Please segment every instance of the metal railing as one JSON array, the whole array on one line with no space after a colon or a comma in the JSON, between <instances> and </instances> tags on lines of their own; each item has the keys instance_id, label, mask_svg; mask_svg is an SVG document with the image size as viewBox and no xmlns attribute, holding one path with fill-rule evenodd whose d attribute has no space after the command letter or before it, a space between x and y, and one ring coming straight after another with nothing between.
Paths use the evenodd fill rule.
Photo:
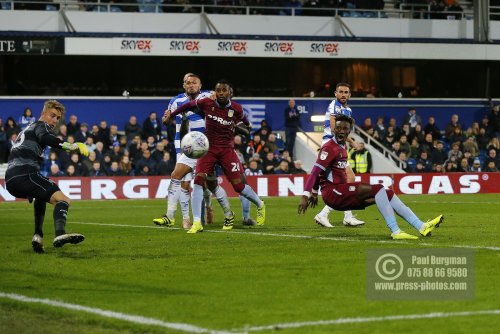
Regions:
<instances>
[{"instance_id":1,"label":"metal railing","mask_svg":"<svg viewBox=\"0 0 500 334\"><path fill-rule=\"evenodd\" d=\"M407 163L399 158L398 156L385 147L382 143L370 136L370 135L357 125L355 125L354 132L360 136L366 143L376 149L384 155L388 159L393 162L398 167L404 171L407 167Z\"/></svg>"},{"instance_id":2,"label":"metal railing","mask_svg":"<svg viewBox=\"0 0 500 334\"><path fill-rule=\"evenodd\" d=\"M159 0L142 0L119 3L110 2L98 0L94 2L87 1L59 0L51 2L44 1L14 0L0 0L0 9L7 10L21 9L26 10L55 10L107 12L132 12L155 13L197 13L243 15L270 15L293 16L355 17L366 18L385 18L389 17L400 18L429 18L434 14L448 15L452 16L459 15L466 18L472 18L472 10L465 8L463 12L436 12L430 11L430 6L407 3L401 3L397 9L392 2L387 1L384 9L332 8L317 8L272 6L214 5L184 4L164 4Z\"/></svg>"}]
</instances>

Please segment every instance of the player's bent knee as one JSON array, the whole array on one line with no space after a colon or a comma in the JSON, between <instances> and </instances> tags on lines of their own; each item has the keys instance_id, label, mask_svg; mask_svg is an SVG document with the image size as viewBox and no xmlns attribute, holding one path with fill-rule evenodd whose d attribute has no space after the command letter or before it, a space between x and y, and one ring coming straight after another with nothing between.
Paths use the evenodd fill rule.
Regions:
<instances>
[{"instance_id":1,"label":"player's bent knee","mask_svg":"<svg viewBox=\"0 0 500 334\"><path fill-rule=\"evenodd\" d=\"M371 190L371 195L374 197L383 187L384 189L383 185L379 184L374 184L376 185L372 185Z\"/></svg>"},{"instance_id":2,"label":"player's bent knee","mask_svg":"<svg viewBox=\"0 0 500 334\"><path fill-rule=\"evenodd\" d=\"M232 183L233 188L236 192L241 193L245 187L245 184L242 182L238 182L236 183ZM238 181L240 181L239 179Z\"/></svg>"},{"instance_id":3,"label":"player's bent knee","mask_svg":"<svg viewBox=\"0 0 500 334\"><path fill-rule=\"evenodd\" d=\"M206 178L206 174L201 173L196 175L194 180L194 184L204 187Z\"/></svg>"}]
</instances>

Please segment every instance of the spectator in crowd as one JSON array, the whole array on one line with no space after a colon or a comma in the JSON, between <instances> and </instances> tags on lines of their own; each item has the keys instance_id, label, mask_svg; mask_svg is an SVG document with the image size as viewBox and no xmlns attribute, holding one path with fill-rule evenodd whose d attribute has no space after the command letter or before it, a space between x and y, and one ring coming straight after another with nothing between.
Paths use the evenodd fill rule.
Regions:
<instances>
[{"instance_id":1,"label":"spectator in crowd","mask_svg":"<svg viewBox=\"0 0 500 334\"><path fill-rule=\"evenodd\" d=\"M384 124L384 117L382 116L378 116L377 119L376 123L374 127L375 132L379 133L378 134L378 137L383 140L385 138L386 132L386 128Z\"/></svg>"},{"instance_id":2,"label":"spectator in crowd","mask_svg":"<svg viewBox=\"0 0 500 334\"><path fill-rule=\"evenodd\" d=\"M445 164L445 173L454 172L455 172L459 169L458 168L456 161L452 161L456 159L449 159L451 160L447 160Z\"/></svg>"},{"instance_id":3,"label":"spectator in crowd","mask_svg":"<svg viewBox=\"0 0 500 334\"><path fill-rule=\"evenodd\" d=\"M452 157L454 156L455 157L457 161L463 157L463 153L460 150L460 145L457 143L453 143L452 146L451 150L448 153L448 160Z\"/></svg>"},{"instance_id":4,"label":"spectator in crowd","mask_svg":"<svg viewBox=\"0 0 500 334\"><path fill-rule=\"evenodd\" d=\"M164 156L164 153L168 151L165 150L165 146L163 142L158 142L155 147L151 150L151 157L158 163L163 160ZM169 152L168 152L169 154L171 153Z\"/></svg>"},{"instance_id":5,"label":"spectator in crowd","mask_svg":"<svg viewBox=\"0 0 500 334\"><path fill-rule=\"evenodd\" d=\"M391 149L393 148L393 144L395 143L395 139L394 135L388 134L384 141L381 142L383 143L386 148Z\"/></svg>"},{"instance_id":6,"label":"spectator in crowd","mask_svg":"<svg viewBox=\"0 0 500 334\"><path fill-rule=\"evenodd\" d=\"M281 160L278 165L274 170L274 174L290 174L289 165L288 161L284 160Z\"/></svg>"},{"instance_id":7,"label":"spectator in crowd","mask_svg":"<svg viewBox=\"0 0 500 334\"><path fill-rule=\"evenodd\" d=\"M291 157L289 152L288 150L284 150L281 155L281 160L286 160L289 164L289 166L292 166L292 157Z\"/></svg>"},{"instance_id":8,"label":"spectator in crowd","mask_svg":"<svg viewBox=\"0 0 500 334\"><path fill-rule=\"evenodd\" d=\"M97 135L98 137L96 141L95 139L96 145L99 141L103 143L103 145L106 150L110 147L111 144L110 139L110 126L109 128L106 120L102 120L100 123L98 133Z\"/></svg>"},{"instance_id":9,"label":"spectator in crowd","mask_svg":"<svg viewBox=\"0 0 500 334\"><path fill-rule=\"evenodd\" d=\"M424 138L424 140L421 144L421 150L423 151L427 151L431 155L434 150L434 143L433 138L431 134L426 134Z\"/></svg>"},{"instance_id":10,"label":"spectator in crowd","mask_svg":"<svg viewBox=\"0 0 500 334\"><path fill-rule=\"evenodd\" d=\"M261 168L259 168L259 165L257 160L251 160L248 165L248 168L245 169L245 175L249 176L251 175L260 176L258 175L263 175L263 172Z\"/></svg>"},{"instance_id":11,"label":"spectator in crowd","mask_svg":"<svg viewBox=\"0 0 500 334\"><path fill-rule=\"evenodd\" d=\"M113 124L110 127L110 132L108 141L109 145L107 148L112 148L115 143L119 145L120 137L122 136L118 133L118 129L117 125Z\"/></svg>"},{"instance_id":12,"label":"spectator in crowd","mask_svg":"<svg viewBox=\"0 0 500 334\"><path fill-rule=\"evenodd\" d=\"M464 157L459 160L459 163L457 171L460 172L470 172L471 170L470 165L469 167L468 159Z\"/></svg>"},{"instance_id":13,"label":"spectator in crowd","mask_svg":"<svg viewBox=\"0 0 500 334\"><path fill-rule=\"evenodd\" d=\"M475 158L471 167L470 166L470 171L473 172L481 172L482 170L481 166L481 162L479 158Z\"/></svg>"},{"instance_id":14,"label":"spectator in crowd","mask_svg":"<svg viewBox=\"0 0 500 334\"><path fill-rule=\"evenodd\" d=\"M31 124L35 122L36 122L36 118L34 117L31 109L29 108L25 108L23 112L23 115L20 117L18 123L20 132L21 131L23 130Z\"/></svg>"},{"instance_id":15,"label":"spectator in crowd","mask_svg":"<svg viewBox=\"0 0 500 334\"><path fill-rule=\"evenodd\" d=\"M94 162L92 162L92 167L89 171L89 176L107 176L108 174L104 168L102 168L101 164L98 160L94 160Z\"/></svg>"},{"instance_id":16,"label":"spectator in crowd","mask_svg":"<svg viewBox=\"0 0 500 334\"><path fill-rule=\"evenodd\" d=\"M116 161L112 161L110 167L109 166L107 173L108 171L108 176L122 176L123 174L120 169L119 167L119 163Z\"/></svg>"},{"instance_id":17,"label":"spectator in crowd","mask_svg":"<svg viewBox=\"0 0 500 334\"><path fill-rule=\"evenodd\" d=\"M458 128L461 130L462 130L462 126L459 122L459 117L457 114L453 114L455 115L452 115L451 119L445 130L445 137L448 141L448 142L452 143L452 141L450 139L451 136L455 134L455 129Z\"/></svg>"},{"instance_id":18,"label":"spectator in crowd","mask_svg":"<svg viewBox=\"0 0 500 334\"><path fill-rule=\"evenodd\" d=\"M157 142L161 137L161 123L158 121L156 112L151 112L148 118L143 122L142 133L142 139L146 139L150 136L152 136Z\"/></svg>"},{"instance_id":19,"label":"spectator in crowd","mask_svg":"<svg viewBox=\"0 0 500 334\"><path fill-rule=\"evenodd\" d=\"M119 164L119 167L123 174L123 175L130 176L134 176L134 170L131 162L129 158L129 156L125 155L124 156L123 155Z\"/></svg>"},{"instance_id":20,"label":"spectator in crowd","mask_svg":"<svg viewBox=\"0 0 500 334\"><path fill-rule=\"evenodd\" d=\"M400 143L401 142L397 141L395 142L394 142L392 146L392 150L391 152L395 154L398 157L401 152L401 148Z\"/></svg>"},{"instance_id":21,"label":"spectator in crowd","mask_svg":"<svg viewBox=\"0 0 500 334\"><path fill-rule=\"evenodd\" d=\"M103 142L99 141L96 144L96 149L93 151L96 153L96 157L98 161L102 162L104 158L104 156L106 152Z\"/></svg>"},{"instance_id":22,"label":"spectator in crowd","mask_svg":"<svg viewBox=\"0 0 500 334\"><path fill-rule=\"evenodd\" d=\"M125 134L129 143L136 136L142 137L142 127L137 123L137 119L136 116L131 115L129 119L125 126Z\"/></svg>"},{"instance_id":23,"label":"spectator in crowd","mask_svg":"<svg viewBox=\"0 0 500 334\"><path fill-rule=\"evenodd\" d=\"M485 150L490 140L489 136L486 133L486 129L484 128L480 128L479 131L479 133L476 138L476 141L480 150L480 151Z\"/></svg>"},{"instance_id":24,"label":"spectator in crowd","mask_svg":"<svg viewBox=\"0 0 500 334\"><path fill-rule=\"evenodd\" d=\"M156 141L154 137L153 136L149 136L146 138L147 148L147 149L151 151L151 152L156 149Z\"/></svg>"},{"instance_id":25,"label":"spectator in crowd","mask_svg":"<svg viewBox=\"0 0 500 334\"><path fill-rule=\"evenodd\" d=\"M91 129L90 134L93 138L94 143L96 143L99 139L99 126L97 124L93 124Z\"/></svg>"},{"instance_id":26,"label":"spectator in crowd","mask_svg":"<svg viewBox=\"0 0 500 334\"><path fill-rule=\"evenodd\" d=\"M415 128L419 123L421 126L422 122L421 118L417 113L417 112L416 108L412 107L408 109L408 113L403 122L403 124L407 123L410 125L410 129L415 129Z\"/></svg>"},{"instance_id":27,"label":"spectator in crowd","mask_svg":"<svg viewBox=\"0 0 500 334\"><path fill-rule=\"evenodd\" d=\"M60 170L59 165L55 164L53 164L50 166L50 170L49 177L58 177L65 176L64 172Z\"/></svg>"},{"instance_id":28,"label":"spectator in crowd","mask_svg":"<svg viewBox=\"0 0 500 334\"><path fill-rule=\"evenodd\" d=\"M17 134L20 132L20 128L19 127L14 120L13 117L8 117L6 121L5 127L5 131L7 138L12 138L12 134Z\"/></svg>"},{"instance_id":29,"label":"spectator in crowd","mask_svg":"<svg viewBox=\"0 0 500 334\"><path fill-rule=\"evenodd\" d=\"M255 133L252 140L248 143L248 147L253 149L252 152L254 153L261 154L261 152L263 149L264 143L261 139L260 134L256 133Z\"/></svg>"},{"instance_id":30,"label":"spectator in crowd","mask_svg":"<svg viewBox=\"0 0 500 334\"><path fill-rule=\"evenodd\" d=\"M452 143L459 143L460 147L462 147L462 145L465 140L465 136L463 133L462 129L458 127L456 127L455 129L454 127L454 132L448 138L451 144Z\"/></svg>"},{"instance_id":31,"label":"spectator in crowd","mask_svg":"<svg viewBox=\"0 0 500 334\"><path fill-rule=\"evenodd\" d=\"M170 176L173 171L175 167L175 161L171 159L171 156L169 152L165 151L163 151L163 155L162 159L158 162L157 167L157 174L163 176Z\"/></svg>"},{"instance_id":32,"label":"spectator in crowd","mask_svg":"<svg viewBox=\"0 0 500 334\"><path fill-rule=\"evenodd\" d=\"M274 152L278 151L279 149L279 148L276 142L276 136L274 133L270 133L268 137L268 139L264 146L269 148L269 151Z\"/></svg>"},{"instance_id":33,"label":"spectator in crowd","mask_svg":"<svg viewBox=\"0 0 500 334\"><path fill-rule=\"evenodd\" d=\"M279 162L275 160L273 152L267 152L267 153L263 160L263 173L266 174L272 174L274 173L274 169L277 165L278 163Z\"/></svg>"},{"instance_id":34,"label":"spectator in crowd","mask_svg":"<svg viewBox=\"0 0 500 334\"><path fill-rule=\"evenodd\" d=\"M79 175L76 174L75 167L71 164L67 166L65 174L67 175L65 176L71 177L75 177Z\"/></svg>"},{"instance_id":35,"label":"spectator in crowd","mask_svg":"<svg viewBox=\"0 0 500 334\"><path fill-rule=\"evenodd\" d=\"M397 125L397 123L396 118L392 117L389 120L387 127L387 131L389 131L390 126L392 128L392 132L396 138L399 138L401 135L401 130ZM410 141L410 137L408 137L408 141ZM409 134L409 129L407 134L408 136Z\"/></svg>"},{"instance_id":36,"label":"spectator in crowd","mask_svg":"<svg viewBox=\"0 0 500 334\"><path fill-rule=\"evenodd\" d=\"M364 121L362 126L360 127L366 132L370 129L374 128L372 122L371 118L370 117L366 117Z\"/></svg>"},{"instance_id":37,"label":"spectator in crowd","mask_svg":"<svg viewBox=\"0 0 500 334\"><path fill-rule=\"evenodd\" d=\"M495 105L492 109L492 110L488 117L488 123L490 127L491 131L491 135L500 138L500 105Z\"/></svg>"},{"instance_id":38,"label":"spectator in crowd","mask_svg":"<svg viewBox=\"0 0 500 334\"><path fill-rule=\"evenodd\" d=\"M85 142L85 144L90 152L94 152L96 149L96 144L94 142L94 137L92 136L88 136Z\"/></svg>"},{"instance_id":39,"label":"spectator in crowd","mask_svg":"<svg viewBox=\"0 0 500 334\"><path fill-rule=\"evenodd\" d=\"M470 136L472 137L468 137L466 141L463 144L463 149L464 153L466 151L471 153L472 157L477 157L479 154L479 147L474 136Z\"/></svg>"},{"instance_id":40,"label":"spectator in crowd","mask_svg":"<svg viewBox=\"0 0 500 334\"><path fill-rule=\"evenodd\" d=\"M142 143L141 138L139 135L135 135L129 145L127 150L128 150L131 161L134 161L135 157L139 157L140 159L141 153L141 146L143 142Z\"/></svg>"},{"instance_id":41,"label":"spectator in crowd","mask_svg":"<svg viewBox=\"0 0 500 334\"><path fill-rule=\"evenodd\" d=\"M303 166L301 160L295 160L293 163L293 168L291 169L291 173L294 174L307 174L307 173L303 168Z\"/></svg>"},{"instance_id":42,"label":"spectator in crowd","mask_svg":"<svg viewBox=\"0 0 500 334\"><path fill-rule=\"evenodd\" d=\"M447 160L448 156L446 152L445 153L444 145L442 141L438 141L435 149L431 154L431 160L433 164L438 164L442 165Z\"/></svg>"},{"instance_id":43,"label":"spectator in crowd","mask_svg":"<svg viewBox=\"0 0 500 334\"><path fill-rule=\"evenodd\" d=\"M440 139L441 138L441 134L440 131L435 122L435 117L431 116L428 118L428 122L424 129L425 134L431 134L433 139L436 140Z\"/></svg>"},{"instance_id":44,"label":"spectator in crowd","mask_svg":"<svg viewBox=\"0 0 500 334\"><path fill-rule=\"evenodd\" d=\"M121 158L123 155L122 149L119 143L114 143L111 150L106 154L110 157L111 161L116 161L118 162L122 159Z\"/></svg>"},{"instance_id":45,"label":"spectator in crowd","mask_svg":"<svg viewBox=\"0 0 500 334\"><path fill-rule=\"evenodd\" d=\"M112 162L111 158L109 154L110 153L106 153L103 157L103 161L101 162L101 166L109 175L109 170L111 166Z\"/></svg>"},{"instance_id":46,"label":"spectator in crowd","mask_svg":"<svg viewBox=\"0 0 500 334\"><path fill-rule=\"evenodd\" d=\"M487 150L493 148L498 152L500 149L500 142L498 138L496 137L492 137L494 138L491 138L487 145Z\"/></svg>"},{"instance_id":47,"label":"spectator in crowd","mask_svg":"<svg viewBox=\"0 0 500 334\"><path fill-rule=\"evenodd\" d=\"M478 122L473 122L470 127L466 130L465 134L467 138L471 136L475 136L476 137L479 133L480 127Z\"/></svg>"},{"instance_id":48,"label":"spectator in crowd","mask_svg":"<svg viewBox=\"0 0 500 334\"><path fill-rule=\"evenodd\" d=\"M430 19L444 19L444 17L443 13L445 9L445 5L443 1L441 0L429 0L429 15L428 15Z\"/></svg>"},{"instance_id":49,"label":"spectator in crowd","mask_svg":"<svg viewBox=\"0 0 500 334\"><path fill-rule=\"evenodd\" d=\"M88 131L88 124L86 123L81 123L79 129L74 133L75 139L75 141L84 143L86 142L88 137L91 136L89 132Z\"/></svg>"},{"instance_id":50,"label":"spectator in crowd","mask_svg":"<svg viewBox=\"0 0 500 334\"><path fill-rule=\"evenodd\" d=\"M412 128L411 133L412 138L416 138L419 142L419 143L423 143L425 139L425 134L422 128L422 124L418 124L414 127L416 128Z\"/></svg>"},{"instance_id":51,"label":"spectator in crowd","mask_svg":"<svg viewBox=\"0 0 500 334\"><path fill-rule=\"evenodd\" d=\"M404 152L408 155L410 153L411 147L410 143L409 143L406 135L402 134L399 139L400 145L400 151Z\"/></svg>"},{"instance_id":52,"label":"spectator in crowd","mask_svg":"<svg viewBox=\"0 0 500 334\"><path fill-rule=\"evenodd\" d=\"M420 157L420 154L421 150L420 145L417 139L415 138L413 139L412 140L412 144L411 142L410 149L409 158L416 159Z\"/></svg>"},{"instance_id":53,"label":"spectator in crowd","mask_svg":"<svg viewBox=\"0 0 500 334\"><path fill-rule=\"evenodd\" d=\"M259 134L261 139L263 142L267 142L269 134L272 133L272 129L271 128L266 120L262 120L261 122L261 126L256 132L256 134Z\"/></svg>"},{"instance_id":54,"label":"spectator in crowd","mask_svg":"<svg viewBox=\"0 0 500 334\"><path fill-rule=\"evenodd\" d=\"M497 168L498 167L500 166L500 161L498 155L497 150L493 148L491 148L488 150L488 154L486 158L484 163L486 167L491 162L493 162Z\"/></svg>"},{"instance_id":55,"label":"spectator in crowd","mask_svg":"<svg viewBox=\"0 0 500 334\"><path fill-rule=\"evenodd\" d=\"M71 115L68 123L67 124L67 131L68 135L76 135L76 134L80 129L80 123L79 123L76 115ZM83 140L82 142L84 142Z\"/></svg>"},{"instance_id":56,"label":"spectator in crowd","mask_svg":"<svg viewBox=\"0 0 500 334\"><path fill-rule=\"evenodd\" d=\"M296 106L295 100L291 98L288 102L288 106L286 107L284 112L285 114L285 125L286 151L287 149L292 157L295 144L296 135L300 127L300 113Z\"/></svg>"},{"instance_id":57,"label":"spectator in crowd","mask_svg":"<svg viewBox=\"0 0 500 334\"><path fill-rule=\"evenodd\" d=\"M8 138L4 127L3 120L4 119L0 118L0 164L1 164L7 161L6 158L6 149Z\"/></svg>"},{"instance_id":58,"label":"spectator in crowd","mask_svg":"<svg viewBox=\"0 0 500 334\"><path fill-rule=\"evenodd\" d=\"M151 157L151 152L147 149L142 152L142 156L135 164L136 168L135 166L136 175L154 175L156 167L156 161L152 158ZM148 167L146 171L144 168L145 166Z\"/></svg>"},{"instance_id":59,"label":"spectator in crowd","mask_svg":"<svg viewBox=\"0 0 500 334\"><path fill-rule=\"evenodd\" d=\"M402 134L406 135L409 141L413 140L414 136L413 137L413 132L410 127L409 123L404 123L402 126L399 136L404 135Z\"/></svg>"},{"instance_id":60,"label":"spectator in crowd","mask_svg":"<svg viewBox=\"0 0 500 334\"><path fill-rule=\"evenodd\" d=\"M462 19L462 18L463 9L458 2L458 0L447 0L446 13L445 12L446 19L451 20L458 20Z\"/></svg>"},{"instance_id":61,"label":"spectator in crowd","mask_svg":"<svg viewBox=\"0 0 500 334\"><path fill-rule=\"evenodd\" d=\"M365 144L361 141L362 142L358 142L358 146L353 154L352 158L354 161L354 165L352 168L355 174L359 174L370 173L372 168L373 163L372 162L372 158L370 152L365 148Z\"/></svg>"},{"instance_id":62,"label":"spectator in crowd","mask_svg":"<svg viewBox=\"0 0 500 334\"><path fill-rule=\"evenodd\" d=\"M417 160L417 165L418 163L422 164L424 172L431 172L432 170L432 162L429 158L429 154L427 151L423 151L420 153L420 157Z\"/></svg>"},{"instance_id":63,"label":"spectator in crowd","mask_svg":"<svg viewBox=\"0 0 500 334\"><path fill-rule=\"evenodd\" d=\"M87 176L89 175L89 171L87 167L84 163L80 161L80 155L74 152L70 154L70 161L68 166L72 166L74 171L72 176Z\"/></svg>"},{"instance_id":64,"label":"spectator in crowd","mask_svg":"<svg viewBox=\"0 0 500 334\"><path fill-rule=\"evenodd\" d=\"M485 165L487 166L484 168L484 172L499 172L499 170L498 168L493 161L488 161Z\"/></svg>"},{"instance_id":65,"label":"spectator in crowd","mask_svg":"<svg viewBox=\"0 0 500 334\"><path fill-rule=\"evenodd\" d=\"M445 171L444 165L442 164L438 164L434 165L434 167L433 172L438 173L444 173Z\"/></svg>"},{"instance_id":66,"label":"spectator in crowd","mask_svg":"<svg viewBox=\"0 0 500 334\"><path fill-rule=\"evenodd\" d=\"M89 172L89 176L90 174L90 170L92 169L94 160L95 161L98 161L96 157L96 155L95 151L89 151L89 155L86 159L82 159L82 162Z\"/></svg>"},{"instance_id":67,"label":"spectator in crowd","mask_svg":"<svg viewBox=\"0 0 500 334\"><path fill-rule=\"evenodd\" d=\"M412 172L414 171L414 167L415 161L411 162L408 159L407 153L403 152L400 152L399 157L398 155L399 158L404 164L402 169L406 172Z\"/></svg>"}]
</instances>

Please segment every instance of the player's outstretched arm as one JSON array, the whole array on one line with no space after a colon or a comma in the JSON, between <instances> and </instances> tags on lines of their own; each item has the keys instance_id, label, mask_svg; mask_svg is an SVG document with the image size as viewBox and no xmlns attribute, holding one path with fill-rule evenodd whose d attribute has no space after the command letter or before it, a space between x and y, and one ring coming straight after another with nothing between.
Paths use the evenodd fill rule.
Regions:
<instances>
[{"instance_id":1,"label":"player's outstretched arm","mask_svg":"<svg viewBox=\"0 0 500 334\"><path fill-rule=\"evenodd\" d=\"M64 142L60 144L60 145L63 150L73 152L77 152L81 155L88 157L89 153L87 146L84 144L79 142L73 143L72 144L68 142Z\"/></svg>"},{"instance_id":2,"label":"player's outstretched arm","mask_svg":"<svg viewBox=\"0 0 500 334\"><path fill-rule=\"evenodd\" d=\"M309 177L308 178L306 183L304 187L304 191L299 204L298 211L299 214L304 214L309 206L314 207L317 205L318 201L317 192L312 189L317 189L317 185L321 171L321 170L318 166L314 166Z\"/></svg>"}]
</instances>

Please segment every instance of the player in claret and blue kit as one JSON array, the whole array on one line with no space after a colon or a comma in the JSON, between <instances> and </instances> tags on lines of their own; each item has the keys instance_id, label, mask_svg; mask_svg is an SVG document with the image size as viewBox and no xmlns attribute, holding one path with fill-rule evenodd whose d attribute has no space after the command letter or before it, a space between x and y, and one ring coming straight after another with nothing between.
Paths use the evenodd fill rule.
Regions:
<instances>
[{"instance_id":1,"label":"player in claret and blue kit","mask_svg":"<svg viewBox=\"0 0 500 334\"><path fill-rule=\"evenodd\" d=\"M333 130L333 137L321 148L318 157L305 186L305 190L298 207L298 214L305 213L309 205L316 206L318 201L317 195L313 193L313 189L318 189L321 185L321 192L324 202L333 209L341 211L350 210L359 210L371 205L375 204L384 218L391 232L392 239L418 239L418 237L404 232L400 229L396 221L395 212L404 219L423 236L429 236L432 230L440 225L443 220L443 214L425 223L420 220L391 190L387 190L380 184L373 185L357 182L348 182L346 172L348 164L348 157L345 142L353 126L353 119L344 115L337 115Z\"/></svg>"},{"instance_id":2,"label":"player in claret and blue kit","mask_svg":"<svg viewBox=\"0 0 500 334\"><path fill-rule=\"evenodd\" d=\"M181 106L172 112L167 111L163 119L166 123L170 118L189 110L205 117L206 127L205 133L211 145L207 153L197 161L192 198L193 225L187 233L196 233L204 230L201 221L201 204L203 197L203 191L207 176L212 173L217 164L221 166L225 175L231 183L235 191L257 206L257 225L263 225L265 221L265 205L251 187L246 184L243 167L234 150L234 134L236 126L241 131L250 132L246 129L250 125L243 112L241 105L230 100L232 93L232 87L226 80L219 80L215 87L216 101L207 98L191 101ZM224 230L232 230L234 219L234 211L225 212Z\"/></svg>"}]
</instances>

